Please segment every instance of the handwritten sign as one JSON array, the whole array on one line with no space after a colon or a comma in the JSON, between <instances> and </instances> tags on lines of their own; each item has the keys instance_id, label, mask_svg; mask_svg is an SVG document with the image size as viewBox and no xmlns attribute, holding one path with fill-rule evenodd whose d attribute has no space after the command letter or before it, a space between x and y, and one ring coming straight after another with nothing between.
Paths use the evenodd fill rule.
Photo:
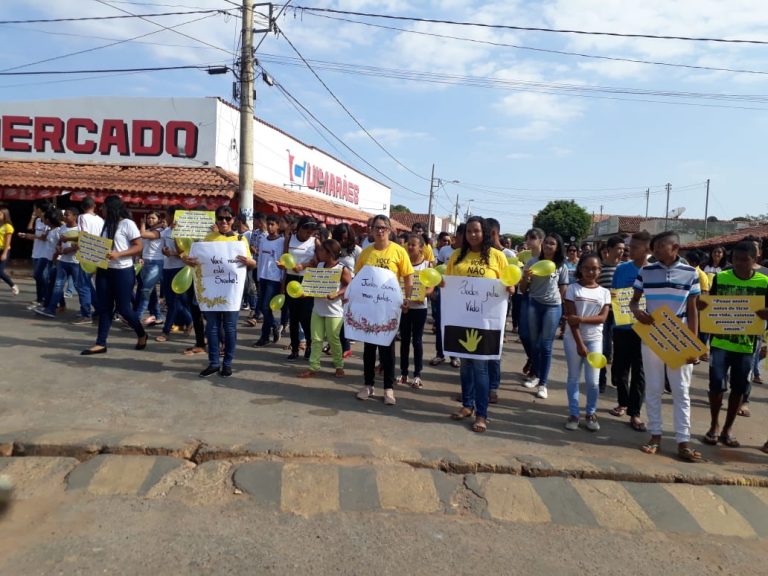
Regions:
<instances>
[{"instance_id":1,"label":"handwritten sign","mask_svg":"<svg viewBox=\"0 0 768 576\"><path fill-rule=\"evenodd\" d=\"M87 262L95 265L100 268L104 269L108 269L108 261L106 257L107 253L111 251L113 243L112 239L102 237L82 231L79 238L77 258L79 262Z\"/></svg>"},{"instance_id":2,"label":"handwritten sign","mask_svg":"<svg viewBox=\"0 0 768 576\"><path fill-rule=\"evenodd\" d=\"M342 272L342 268L305 268L302 283L302 288L305 296L320 297L325 297L338 291Z\"/></svg>"},{"instance_id":3,"label":"handwritten sign","mask_svg":"<svg viewBox=\"0 0 768 576\"><path fill-rule=\"evenodd\" d=\"M613 313L615 325L619 326L632 324L636 322L634 316L630 310L629 305L634 292L634 288L629 287L625 288L611 290L611 305ZM640 309L645 309L645 295L640 297Z\"/></svg>"},{"instance_id":4,"label":"handwritten sign","mask_svg":"<svg viewBox=\"0 0 768 576\"><path fill-rule=\"evenodd\" d=\"M691 359L698 358L707 351L706 346L688 328L667 306L662 306L651 314L654 320L653 325L646 325L638 322L633 325L633 329L641 339L669 368L676 369L682 367Z\"/></svg>"},{"instance_id":5,"label":"handwritten sign","mask_svg":"<svg viewBox=\"0 0 768 576\"><path fill-rule=\"evenodd\" d=\"M222 311L239 311L246 282L246 267L235 259L239 255L247 255L246 243L239 241L220 241L216 242L195 242L190 251L190 257L198 259L199 265L195 267L194 282L196 297L201 310L207 312Z\"/></svg>"},{"instance_id":6,"label":"handwritten sign","mask_svg":"<svg viewBox=\"0 0 768 576\"><path fill-rule=\"evenodd\" d=\"M393 341L399 326L403 298L397 278L390 270L371 266L364 266L355 276L347 288L345 294L347 301L344 306L344 322L345 336L350 339L385 346L389 346Z\"/></svg>"},{"instance_id":7,"label":"handwritten sign","mask_svg":"<svg viewBox=\"0 0 768 576\"><path fill-rule=\"evenodd\" d=\"M450 356L475 359L500 359L502 351L503 337L507 312L508 293L499 280L495 279L453 276L444 276L445 285L441 290L441 317L444 352Z\"/></svg>"},{"instance_id":8,"label":"handwritten sign","mask_svg":"<svg viewBox=\"0 0 768 576\"><path fill-rule=\"evenodd\" d=\"M172 238L184 238L201 239L211 232L212 227L215 223L215 212L211 211L197 211L177 210L174 216L176 224L172 233Z\"/></svg>"},{"instance_id":9,"label":"handwritten sign","mask_svg":"<svg viewBox=\"0 0 768 576\"><path fill-rule=\"evenodd\" d=\"M426 297L425 288L421 283L417 273L412 275L412 289L410 301L423 302ZM401 277L400 281L401 293L405 299L405 290L404 281Z\"/></svg>"},{"instance_id":10,"label":"handwritten sign","mask_svg":"<svg viewBox=\"0 0 768 576\"><path fill-rule=\"evenodd\" d=\"M765 322L757 316L755 312L765 307L765 300L764 296L730 295L716 296L703 295L699 298L709 305L699 314L701 331L710 334L734 334L761 335L765 328Z\"/></svg>"}]
</instances>

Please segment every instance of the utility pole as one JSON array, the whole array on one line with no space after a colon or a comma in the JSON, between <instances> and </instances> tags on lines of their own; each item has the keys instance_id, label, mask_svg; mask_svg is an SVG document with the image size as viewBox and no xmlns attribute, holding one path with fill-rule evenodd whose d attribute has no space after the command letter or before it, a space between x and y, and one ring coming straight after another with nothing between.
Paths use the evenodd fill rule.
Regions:
<instances>
[{"instance_id":1,"label":"utility pole","mask_svg":"<svg viewBox=\"0 0 768 576\"><path fill-rule=\"evenodd\" d=\"M664 223L664 231L667 231L669 212L669 203L671 188L671 183L666 183L666 207Z\"/></svg>"},{"instance_id":2,"label":"utility pole","mask_svg":"<svg viewBox=\"0 0 768 576\"><path fill-rule=\"evenodd\" d=\"M459 196L457 193L454 216L454 230L458 227L459 211Z\"/></svg>"},{"instance_id":3,"label":"utility pole","mask_svg":"<svg viewBox=\"0 0 768 576\"><path fill-rule=\"evenodd\" d=\"M428 210L427 235L431 240L432 234L432 223L433 201L434 194L435 176L435 166L433 162L430 183Z\"/></svg>"},{"instance_id":4,"label":"utility pole","mask_svg":"<svg viewBox=\"0 0 768 576\"><path fill-rule=\"evenodd\" d=\"M706 197L705 204L704 227L704 239L707 239L708 235L708 205L710 186L710 179L706 179Z\"/></svg>"},{"instance_id":5,"label":"utility pole","mask_svg":"<svg viewBox=\"0 0 768 576\"><path fill-rule=\"evenodd\" d=\"M248 225L252 227L253 211L253 160L254 80L253 27L253 12L254 4L253 0L243 0L242 29L240 71L240 145L239 168L239 199L240 213L245 215Z\"/></svg>"},{"instance_id":6,"label":"utility pole","mask_svg":"<svg viewBox=\"0 0 768 576\"><path fill-rule=\"evenodd\" d=\"M649 206L649 200L650 190L651 189L647 188L646 193L646 202L645 217L647 220L648 216Z\"/></svg>"}]
</instances>

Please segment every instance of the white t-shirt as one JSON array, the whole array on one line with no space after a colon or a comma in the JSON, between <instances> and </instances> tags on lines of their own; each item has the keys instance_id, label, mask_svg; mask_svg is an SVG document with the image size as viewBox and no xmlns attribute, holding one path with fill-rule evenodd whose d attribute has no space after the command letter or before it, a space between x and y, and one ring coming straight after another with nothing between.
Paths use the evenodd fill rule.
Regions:
<instances>
[{"instance_id":1,"label":"white t-shirt","mask_svg":"<svg viewBox=\"0 0 768 576\"><path fill-rule=\"evenodd\" d=\"M284 254L285 239L282 235L273 240L269 240L267 235L263 235L259 241L258 275L259 279L277 281L281 281L283 272L276 264L277 260Z\"/></svg>"},{"instance_id":2,"label":"white t-shirt","mask_svg":"<svg viewBox=\"0 0 768 576\"><path fill-rule=\"evenodd\" d=\"M59 236L62 240L61 246L62 250L66 249L71 247L71 242L63 241L64 237L69 234L77 234L78 230L77 226L69 227L63 224L59 230ZM59 262L78 263L76 256L76 251L74 251L66 254L62 253L59 258Z\"/></svg>"},{"instance_id":3,"label":"white t-shirt","mask_svg":"<svg viewBox=\"0 0 768 576\"><path fill-rule=\"evenodd\" d=\"M104 224L104 220L98 215L88 213L84 213L78 216L78 228L80 231L84 231L97 236L101 235Z\"/></svg>"},{"instance_id":4,"label":"white t-shirt","mask_svg":"<svg viewBox=\"0 0 768 576\"><path fill-rule=\"evenodd\" d=\"M134 221L129 218L125 218L119 222L113 240L112 252L122 252L130 249L132 241L140 237L140 233L138 228ZM115 269L119 269L128 268L133 266L133 257L128 256L108 261L108 268ZM101 236L107 237L106 229Z\"/></svg>"},{"instance_id":5,"label":"white t-shirt","mask_svg":"<svg viewBox=\"0 0 768 576\"><path fill-rule=\"evenodd\" d=\"M43 222L41 218L36 218L34 225L34 234L35 238L33 243L32 258L42 258L46 257L50 260L51 256L44 256L47 254L46 241L42 237L50 228Z\"/></svg>"},{"instance_id":6,"label":"white t-shirt","mask_svg":"<svg viewBox=\"0 0 768 576\"><path fill-rule=\"evenodd\" d=\"M362 251L362 247L355 245L353 250L351 253L347 253L342 247L342 255L338 261L340 263L350 270L350 272L354 273L354 270L357 259Z\"/></svg>"},{"instance_id":7,"label":"white t-shirt","mask_svg":"<svg viewBox=\"0 0 768 576\"><path fill-rule=\"evenodd\" d=\"M427 309L426 298L420 302L412 300L410 303L410 309ZM414 272L414 276L417 276L419 271L429 268L429 263L426 259L423 262L417 265L413 265Z\"/></svg>"},{"instance_id":8,"label":"white t-shirt","mask_svg":"<svg viewBox=\"0 0 768 576\"><path fill-rule=\"evenodd\" d=\"M513 257L517 257L517 252L511 249L507 248L503 248L503 250L502 251L507 258Z\"/></svg>"},{"instance_id":9,"label":"white t-shirt","mask_svg":"<svg viewBox=\"0 0 768 576\"><path fill-rule=\"evenodd\" d=\"M172 236L173 230L169 227L161 231L161 238L163 243L163 247L167 248L174 254L178 254L174 238ZM163 256L163 267L168 270L182 268L184 265L183 261L176 255L172 256Z\"/></svg>"},{"instance_id":10,"label":"white t-shirt","mask_svg":"<svg viewBox=\"0 0 768 576\"><path fill-rule=\"evenodd\" d=\"M315 249L316 239L314 236L310 236L306 241L300 242L296 235L292 235L289 242L289 253L294 257L296 264L306 265L314 259L315 255ZM296 272L293 270L286 270L287 274L297 276L303 276L305 271Z\"/></svg>"},{"instance_id":11,"label":"white t-shirt","mask_svg":"<svg viewBox=\"0 0 768 576\"><path fill-rule=\"evenodd\" d=\"M40 250L38 252L38 258L53 260L56 248L60 239L61 229L59 228L51 229L49 228L46 239L41 241L42 242Z\"/></svg>"},{"instance_id":12,"label":"white t-shirt","mask_svg":"<svg viewBox=\"0 0 768 576\"><path fill-rule=\"evenodd\" d=\"M595 288L586 288L578 282L568 285L565 296L565 300L574 302L576 310L576 315L583 317L595 316L599 315L604 306L610 304L611 300L611 296L609 290L599 286ZM580 324L579 327L583 342L602 340L603 327L603 323L598 324ZM569 326L565 333L565 338L574 338L571 330Z\"/></svg>"},{"instance_id":13,"label":"white t-shirt","mask_svg":"<svg viewBox=\"0 0 768 576\"><path fill-rule=\"evenodd\" d=\"M341 297L333 300L329 300L323 297L314 297L313 312L319 316L324 318L328 317L333 318L341 318L343 315L343 306ZM332 269L341 269L344 267L339 261ZM317 267L324 268L324 262L320 262Z\"/></svg>"},{"instance_id":14,"label":"white t-shirt","mask_svg":"<svg viewBox=\"0 0 768 576\"><path fill-rule=\"evenodd\" d=\"M442 264L446 263L449 259L454 251L454 248L450 245L443 246L438 250L437 255L437 261Z\"/></svg>"},{"instance_id":15,"label":"white t-shirt","mask_svg":"<svg viewBox=\"0 0 768 576\"><path fill-rule=\"evenodd\" d=\"M162 250L163 246L162 232L165 230L156 230L160 233L160 237L153 239L142 239L143 244L142 253L142 258L145 260L162 260L163 258Z\"/></svg>"}]
</instances>

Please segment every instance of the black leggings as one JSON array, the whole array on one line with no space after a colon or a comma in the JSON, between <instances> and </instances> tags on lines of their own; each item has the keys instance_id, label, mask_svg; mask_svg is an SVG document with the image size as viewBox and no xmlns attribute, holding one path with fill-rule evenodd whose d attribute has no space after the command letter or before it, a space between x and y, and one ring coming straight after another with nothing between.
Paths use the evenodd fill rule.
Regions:
<instances>
[{"instance_id":1,"label":"black leggings","mask_svg":"<svg viewBox=\"0 0 768 576\"><path fill-rule=\"evenodd\" d=\"M201 348L206 348L205 335L205 326L203 316L195 297L194 284L188 289L187 296L190 303L190 312L192 319L196 342L194 347Z\"/></svg>"},{"instance_id":2,"label":"black leggings","mask_svg":"<svg viewBox=\"0 0 768 576\"><path fill-rule=\"evenodd\" d=\"M383 369L384 384L383 389L394 388L395 360L395 341L393 337L392 343L387 346L368 343L364 343L364 377L365 385L373 387L376 373L376 352L379 351L379 359Z\"/></svg>"},{"instance_id":3,"label":"black leggings","mask_svg":"<svg viewBox=\"0 0 768 576\"><path fill-rule=\"evenodd\" d=\"M414 357L414 376L420 376L423 366L423 334L427 318L427 309L416 309L410 308L407 313L402 314L400 326L401 339L400 352L401 358L400 363L401 375L407 376L408 372L410 349L411 342L413 343Z\"/></svg>"}]
</instances>

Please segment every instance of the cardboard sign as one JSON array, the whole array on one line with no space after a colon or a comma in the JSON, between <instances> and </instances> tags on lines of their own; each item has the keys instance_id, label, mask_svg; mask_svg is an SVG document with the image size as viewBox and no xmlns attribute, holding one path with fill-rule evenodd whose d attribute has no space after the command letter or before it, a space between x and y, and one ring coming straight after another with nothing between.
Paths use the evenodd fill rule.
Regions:
<instances>
[{"instance_id":1,"label":"cardboard sign","mask_svg":"<svg viewBox=\"0 0 768 576\"><path fill-rule=\"evenodd\" d=\"M630 302L634 293L634 288L629 287L620 289L611 289L611 306L613 313L615 326L634 324L636 320L629 307ZM640 297L640 308L645 310L645 295Z\"/></svg>"},{"instance_id":2,"label":"cardboard sign","mask_svg":"<svg viewBox=\"0 0 768 576\"><path fill-rule=\"evenodd\" d=\"M732 295L715 296L703 295L699 299L708 304L707 308L699 313L701 332L712 334L734 334L761 335L765 328L765 322L756 315L756 311L763 309L766 305L764 296Z\"/></svg>"},{"instance_id":3,"label":"cardboard sign","mask_svg":"<svg viewBox=\"0 0 768 576\"><path fill-rule=\"evenodd\" d=\"M201 310L206 312L221 311L239 311L245 286L247 270L245 266L236 260L237 255L247 255L246 242L238 241L218 241L216 242L195 242L191 248L189 256L198 259L199 264L195 267L194 278L195 294Z\"/></svg>"},{"instance_id":4,"label":"cardboard sign","mask_svg":"<svg viewBox=\"0 0 768 576\"><path fill-rule=\"evenodd\" d=\"M365 265L355 276L347 288L345 294L347 301L344 306L344 324L345 336L352 340L387 346L391 344L395 337L399 326L403 298L397 278L393 272L388 269Z\"/></svg>"},{"instance_id":5,"label":"cardboard sign","mask_svg":"<svg viewBox=\"0 0 768 576\"><path fill-rule=\"evenodd\" d=\"M426 297L425 288L421 283L417 273L412 274L412 289L410 301L423 302ZM405 290L404 281L401 277L400 282L401 291L404 299L405 299Z\"/></svg>"},{"instance_id":6,"label":"cardboard sign","mask_svg":"<svg viewBox=\"0 0 768 576\"><path fill-rule=\"evenodd\" d=\"M113 240L82 231L79 236L77 258L79 262L87 262L95 265L100 268L104 269L108 269L108 261L106 257L107 253L112 250Z\"/></svg>"},{"instance_id":7,"label":"cardboard sign","mask_svg":"<svg viewBox=\"0 0 768 576\"><path fill-rule=\"evenodd\" d=\"M305 296L320 297L325 297L331 294L335 294L339 289L342 270L341 268L305 268L302 283L302 288Z\"/></svg>"},{"instance_id":8,"label":"cardboard sign","mask_svg":"<svg viewBox=\"0 0 768 576\"><path fill-rule=\"evenodd\" d=\"M455 357L484 360L501 358L503 338L507 312L508 294L502 283L496 279L453 276L444 276L445 286L441 288L441 319L443 334L443 346L445 354Z\"/></svg>"},{"instance_id":9,"label":"cardboard sign","mask_svg":"<svg viewBox=\"0 0 768 576\"><path fill-rule=\"evenodd\" d=\"M669 368L676 369L682 367L691 359L698 358L707 351L706 346L692 333L684 322L673 313L669 307L663 306L651 314L654 320L653 325L646 325L638 322L633 325L633 329L641 339Z\"/></svg>"},{"instance_id":10,"label":"cardboard sign","mask_svg":"<svg viewBox=\"0 0 768 576\"><path fill-rule=\"evenodd\" d=\"M174 215L175 223L172 234L172 238L189 238L197 240L204 238L210 233L215 222L215 212L211 211L197 211L177 210Z\"/></svg>"}]
</instances>

